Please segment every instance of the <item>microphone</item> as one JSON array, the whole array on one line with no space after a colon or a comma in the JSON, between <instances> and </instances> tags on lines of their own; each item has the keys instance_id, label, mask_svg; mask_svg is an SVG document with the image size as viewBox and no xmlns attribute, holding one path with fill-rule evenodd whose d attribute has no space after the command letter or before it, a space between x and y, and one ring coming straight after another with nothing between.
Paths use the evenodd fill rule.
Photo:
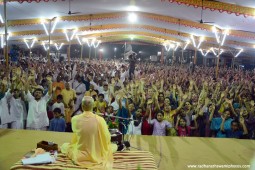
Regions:
<instances>
[{"instance_id":1,"label":"microphone","mask_svg":"<svg viewBox=\"0 0 255 170\"><path fill-rule=\"evenodd\" d=\"M134 119L130 118L125 118L117 116L108 115L103 113L96 113L99 115L108 117L115 118L123 120L129 120L130 121Z\"/></svg>"},{"instance_id":2,"label":"microphone","mask_svg":"<svg viewBox=\"0 0 255 170\"><path fill-rule=\"evenodd\" d=\"M138 120L134 120L131 118L125 118L117 116L108 115L103 113L98 113L98 115L99 115L110 118L116 118L122 120L118 122L120 123L119 124L123 125L124 128L127 129L127 126L122 121L126 120L129 121L129 125L130 123L130 121L136 121ZM122 135L122 139L123 143L127 150L129 150L129 149L131 146L129 141L125 141L124 136L125 136L124 131L123 129L122 132L123 130ZM121 150L123 150L125 149L121 147L123 146L120 146Z\"/></svg>"}]
</instances>

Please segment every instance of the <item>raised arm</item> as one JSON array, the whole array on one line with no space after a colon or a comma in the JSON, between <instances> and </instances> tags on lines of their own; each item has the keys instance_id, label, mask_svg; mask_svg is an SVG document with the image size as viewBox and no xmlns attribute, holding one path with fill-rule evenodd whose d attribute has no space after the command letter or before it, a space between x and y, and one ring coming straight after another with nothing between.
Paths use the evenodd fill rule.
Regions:
<instances>
[{"instance_id":1,"label":"raised arm","mask_svg":"<svg viewBox=\"0 0 255 170\"><path fill-rule=\"evenodd\" d=\"M239 121L242 126L243 130L243 135L247 135L248 133L247 127L246 127L244 119L242 116L240 116Z\"/></svg>"}]
</instances>

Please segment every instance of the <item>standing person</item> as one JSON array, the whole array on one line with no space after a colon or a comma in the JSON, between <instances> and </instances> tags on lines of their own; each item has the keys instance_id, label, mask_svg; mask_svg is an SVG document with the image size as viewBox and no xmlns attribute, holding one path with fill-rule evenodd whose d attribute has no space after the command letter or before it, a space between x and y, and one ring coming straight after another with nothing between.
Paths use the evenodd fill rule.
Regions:
<instances>
[{"instance_id":1,"label":"standing person","mask_svg":"<svg viewBox=\"0 0 255 170\"><path fill-rule=\"evenodd\" d=\"M168 122L169 121L163 120L164 114L162 111L158 111L156 114L156 119L151 120L151 112L150 110L149 117L149 124L152 124L153 126L153 134L151 135L162 136L166 136L166 131L171 129L170 128L173 126Z\"/></svg>"},{"instance_id":2,"label":"standing person","mask_svg":"<svg viewBox=\"0 0 255 170\"><path fill-rule=\"evenodd\" d=\"M104 99L107 103L111 102L109 100L109 90L108 83L106 82L103 83L103 86L100 86L95 83L96 82L91 81L90 84L93 85L94 89L97 90L98 90L99 94L103 94L104 95Z\"/></svg>"},{"instance_id":3,"label":"standing person","mask_svg":"<svg viewBox=\"0 0 255 170\"><path fill-rule=\"evenodd\" d=\"M192 128L193 130L197 129L197 124L196 119L194 119L195 125L195 127L187 126L186 122L188 121L186 119L181 117L178 114L177 118L177 122L175 128L177 130L178 134L178 136L184 137L189 136L191 136L191 132Z\"/></svg>"},{"instance_id":4,"label":"standing person","mask_svg":"<svg viewBox=\"0 0 255 170\"><path fill-rule=\"evenodd\" d=\"M61 109L61 113L64 117L65 115L65 109L63 101L63 97L61 94L57 96L57 101L53 104L52 108L52 112L55 108L60 108Z\"/></svg>"},{"instance_id":5,"label":"standing person","mask_svg":"<svg viewBox=\"0 0 255 170\"><path fill-rule=\"evenodd\" d=\"M80 106L81 105L82 99L83 98L86 91L86 87L84 83L82 81L82 76L81 78L78 74L76 77L76 79L72 84L73 91L74 89L76 93L76 101L74 107L74 113L77 109L78 111Z\"/></svg>"},{"instance_id":6,"label":"standing person","mask_svg":"<svg viewBox=\"0 0 255 170\"><path fill-rule=\"evenodd\" d=\"M141 134L142 122L143 117L142 114L142 108L138 108L135 113L135 118L134 116L128 127L128 131L127 134L141 135L142 133Z\"/></svg>"},{"instance_id":7,"label":"standing person","mask_svg":"<svg viewBox=\"0 0 255 170\"><path fill-rule=\"evenodd\" d=\"M73 136L72 140L70 144L69 143L63 144L61 148L61 152L66 154L75 164L81 166L82 168L111 170L113 165L113 154L111 154L117 150L117 144L111 144L111 136L106 124L105 120L101 117L97 115L92 113L93 109L94 103L93 97L85 96L82 101L82 105L83 113L72 118L72 124Z\"/></svg>"},{"instance_id":8,"label":"standing person","mask_svg":"<svg viewBox=\"0 0 255 170\"><path fill-rule=\"evenodd\" d=\"M136 59L135 55L137 54L134 53L130 55L129 58L129 78L131 81L134 76L134 73L135 69Z\"/></svg>"},{"instance_id":9,"label":"standing person","mask_svg":"<svg viewBox=\"0 0 255 170\"><path fill-rule=\"evenodd\" d=\"M9 110L7 100L7 95L5 95L9 92L6 92L7 86L7 80L4 79L1 83L0 81L0 120L1 120L0 124L0 128L2 128L7 129L8 127L8 123L12 122L12 119L10 113L9 115Z\"/></svg>"},{"instance_id":10,"label":"standing person","mask_svg":"<svg viewBox=\"0 0 255 170\"><path fill-rule=\"evenodd\" d=\"M222 121L220 129L221 129L222 133L225 133L227 138L240 138L244 135L247 135L248 133L248 131L245 124L244 120L245 119L241 116L238 123L238 120L233 120L231 123L231 128L229 130L225 130L224 124L225 122L225 117L222 117ZM239 121L242 128L242 130L240 130L239 125Z\"/></svg>"},{"instance_id":11,"label":"standing person","mask_svg":"<svg viewBox=\"0 0 255 170\"><path fill-rule=\"evenodd\" d=\"M53 97L53 101L56 101L57 100L57 96L61 94L61 92L65 87L64 82L62 80L62 76L59 74L56 79L57 81L52 84L54 92Z\"/></svg>"},{"instance_id":12,"label":"standing person","mask_svg":"<svg viewBox=\"0 0 255 170\"><path fill-rule=\"evenodd\" d=\"M10 114L12 118L13 122L11 124L11 128L14 129L24 129L24 127L25 123L24 123L27 118L27 112L24 101L23 102L24 98L20 95L22 95L20 91L21 90L15 89L13 90L8 90L6 96L9 102L10 110Z\"/></svg>"},{"instance_id":13,"label":"standing person","mask_svg":"<svg viewBox=\"0 0 255 170\"><path fill-rule=\"evenodd\" d=\"M43 96L43 92L45 90L40 86L36 86L34 91L32 95L28 89L28 83L25 83L25 94L26 92L25 98L27 99L29 107L27 121L27 129L34 130L47 130L47 126L49 126L49 120L47 114L47 102L51 99L52 91L52 82L50 81L48 81L49 90L45 96Z\"/></svg>"},{"instance_id":14,"label":"standing person","mask_svg":"<svg viewBox=\"0 0 255 170\"><path fill-rule=\"evenodd\" d=\"M66 127L65 119L61 116L63 116L61 112L61 109L60 108L56 108L53 110L54 116L54 117L50 122L49 130L51 131L64 132L65 132L65 125Z\"/></svg>"},{"instance_id":15,"label":"standing person","mask_svg":"<svg viewBox=\"0 0 255 170\"><path fill-rule=\"evenodd\" d=\"M68 82L66 83L65 84L65 90L64 88L61 92L62 97L63 95L63 101L65 108L65 115L66 123L70 123L71 121L71 116L74 111L73 109L74 107L74 103L76 100L76 94L74 90L70 88L70 84Z\"/></svg>"}]
</instances>

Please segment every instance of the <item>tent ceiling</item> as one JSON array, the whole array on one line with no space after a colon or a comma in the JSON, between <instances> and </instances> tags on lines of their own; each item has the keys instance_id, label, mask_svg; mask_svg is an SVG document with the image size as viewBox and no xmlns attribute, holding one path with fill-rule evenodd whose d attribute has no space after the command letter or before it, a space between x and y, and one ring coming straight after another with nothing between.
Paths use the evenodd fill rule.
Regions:
<instances>
[{"instance_id":1,"label":"tent ceiling","mask_svg":"<svg viewBox=\"0 0 255 170\"><path fill-rule=\"evenodd\" d=\"M15 34L10 39L12 43L17 42L25 38L37 37L43 39L46 35L39 20L35 22L35 19L46 18L50 19L56 16L61 17L67 16L65 21L59 21L54 32L53 37L62 37L64 42L65 37L61 30L65 28L70 28L79 27L79 34L83 34L82 30L88 30L90 23L89 15L91 14L100 16L101 18L94 19L93 16L91 21L92 29L97 28L97 32L91 32L99 35L108 33L112 36L104 36L104 42L113 41L113 35L118 41L127 39L127 32L134 32L138 33L145 32L154 36L154 38L163 38L160 40L153 40L153 38L147 38L146 42L156 43L161 42L166 38L170 39L172 38L181 42L190 39L188 34L192 34L206 37L205 46L217 45L216 41L209 25L197 23L201 16L201 7L196 8L183 4L171 3L167 0L156 0L152 1L144 0L137 1L131 0L95 0L91 1L77 0L71 0L71 12L82 12L79 15L87 16L87 18L79 21L75 20L76 15L69 16L61 12L68 12L68 1L59 0L56 2L48 1L50 2L42 2L38 3L34 2L30 3L25 2L23 3L12 1L7 4L8 21L10 22L9 32ZM226 12L212 11L206 8L203 12L203 20L212 22L221 28L228 28L232 30L243 30L241 31L231 31L230 35L227 37L225 46L231 48L245 48L246 54L255 56L254 51L253 44L255 44L255 35L254 31L255 21L255 17L244 17L243 15L237 16ZM255 8L255 0L246 0L241 2L236 0L220 0L221 2L234 4L245 7ZM138 22L134 24L130 24L126 16L128 11L138 11ZM15 23L20 22L25 19L29 19L24 25L14 26L10 24ZM106 18L102 17L109 13L118 16ZM3 16L3 5L0 6L1 15ZM146 37L143 33L139 38L141 40ZM173 22L164 21L164 16ZM1 25L0 32L4 31L3 25ZM159 19L153 19L154 16L161 18ZM119 33L114 35L115 31ZM98 29L101 25L102 29ZM123 36L120 35L123 31ZM150 15L153 17L148 17Z\"/></svg>"}]
</instances>

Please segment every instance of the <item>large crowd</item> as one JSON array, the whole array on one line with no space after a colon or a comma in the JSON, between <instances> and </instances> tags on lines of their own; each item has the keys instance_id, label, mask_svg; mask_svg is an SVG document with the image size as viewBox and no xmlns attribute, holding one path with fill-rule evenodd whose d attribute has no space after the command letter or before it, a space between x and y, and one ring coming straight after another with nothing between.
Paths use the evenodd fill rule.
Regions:
<instances>
[{"instance_id":1,"label":"large crowd","mask_svg":"<svg viewBox=\"0 0 255 170\"><path fill-rule=\"evenodd\" d=\"M192 70L186 65L177 65L167 66L140 62L104 61L93 60L87 61L72 61L70 65L62 63L40 63L36 61L28 60L10 64L8 68L3 62L0 66L0 128L60 131L60 132L71 131L71 118L82 113L81 103L84 96L92 96L95 101L93 112L104 117L108 124L109 128L118 128L123 134L147 135L213 137L236 138L255 139L255 116L254 112L255 86L255 72L228 68L220 68L216 77L214 67L205 67L195 66Z\"/></svg>"}]
</instances>

